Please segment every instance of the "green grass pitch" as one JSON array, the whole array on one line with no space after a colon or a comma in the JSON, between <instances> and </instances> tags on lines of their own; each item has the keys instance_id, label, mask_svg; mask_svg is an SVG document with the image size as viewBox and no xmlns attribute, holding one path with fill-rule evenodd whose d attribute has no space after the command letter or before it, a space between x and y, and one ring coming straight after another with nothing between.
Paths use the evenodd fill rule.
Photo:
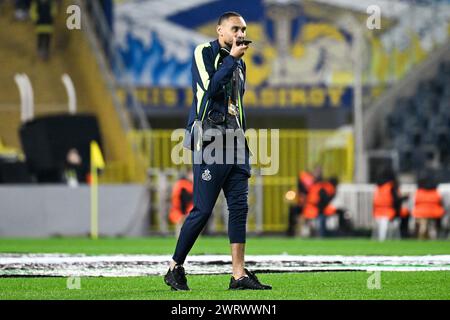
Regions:
<instances>
[{"instance_id":1,"label":"green grass pitch","mask_svg":"<svg viewBox=\"0 0 450 320\"><path fill-rule=\"evenodd\" d=\"M225 300L258 299L287 299L291 300L308 299L450 299L450 272L440 271L431 272L381 272L381 289L367 289L367 281L370 274L363 272L323 272L259 274L260 279L274 286L273 291L247 291L233 292L227 291L230 275L188 275L189 284L192 290L188 292L172 292L163 282L162 277L158 276L118 278L86 277L81 278L80 289L67 289L67 278L59 277L34 277L0 278L0 299L194 299L198 300L213 299ZM300 255L407 255L450 254L450 241L419 241L411 240L378 242L369 240L355 239L304 240L267 237L263 238L249 237L247 244L247 254L280 254L284 253ZM172 254L176 240L166 237L139 239L104 239L94 240L75 238L31 239L0 239L0 253L66 253L103 254ZM228 240L223 237L201 237L192 250L191 254L229 254Z\"/></svg>"}]
</instances>

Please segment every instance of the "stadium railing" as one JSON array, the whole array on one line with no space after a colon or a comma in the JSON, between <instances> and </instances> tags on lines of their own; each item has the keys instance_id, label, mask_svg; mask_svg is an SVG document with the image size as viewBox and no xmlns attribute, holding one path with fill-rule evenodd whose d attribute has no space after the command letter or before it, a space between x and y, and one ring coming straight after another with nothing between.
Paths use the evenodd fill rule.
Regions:
<instances>
[{"instance_id":1,"label":"stadium railing","mask_svg":"<svg viewBox=\"0 0 450 320\"><path fill-rule=\"evenodd\" d=\"M280 177L296 177L300 170L310 169L317 164L322 165L325 176L337 176L341 182L350 182L353 178L353 136L351 131L327 130L308 130L280 129L278 145L279 151L279 169L275 176ZM157 129L149 131L131 131L128 136L131 143L139 148L140 154L149 168L184 168L186 164L176 165L171 158L172 149L181 141L171 141L173 130ZM271 141L274 131L268 130L267 135L268 157L274 160L275 156L271 154ZM190 151L183 150L183 158L189 161L190 157ZM251 166L260 169L268 167L258 162ZM256 131L258 140L262 132Z\"/></svg>"},{"instance_id":2,"label":"stadium railing","mask_svg":"<svg viewBox=\"0 0 450 320\"><path fill-rule=\"evenodd\" d=\"M254 234L265 233L283 233L287 230L289 206L293 203L285 198L287 190L292 190L296 182L294 177L262 177L257 170L249 180L249 207L247 231ZM179 177L180 170L173 168L160 169L154 168L148 170L147 189L151 200L150 207L150 215L151 233L159 233L166 234L172 232L174 228L169 224L167 219L170 208L172 186ZM373 217L373 196L376 186L372 184L359 184L343 183L338 186L336 197L333 201L333 205L346 210L355 231L368 230L374 230L375 224ZM214 208L212 217L205 231L212 233L227 233L228 208L223 193L221 193ZM401 186L401 193L409 196L409 200L404 204L411 212L414 205L414 194L417 187L413 184L406 184ZM438 189L443 198L447 213L450 208L450 184L441 184ZM411 218L409 224L410 232L414 229L415 220ZM448 214L443 224L445 228L449 223Z\"/></svg>"},{"instance_id":3,"label":"stadium railing","mask_svg":"<svg viewBox=\"0 0 450 320\"><path fill-rule=\"evenodd\" d=\"M274 175L261 175L260 170L268 167L259 163L252 165L252 175L250 182L249 201L255 204L250 206L251 210L257 210L257 213L249 214L249 217L255 216L254 220L249 219L249 228L256 232L263 231L276 232L285 230L287 223L287 214L290 204L285 198L286 191L296 190L297 176L300 170L312 168L315 164L322 164L325 177L337 176L341 182L351 182L353 174L353 136L350 131L322 130L288 130L280 129L279 134L279 157L278 172ZM132 144L138 147L140 155L151 172L159 172L158 175L165 175L173 178L173 173L177 173L184 169L188 164L175 164L171 158L172 149L181 141L171 141L172 130L160 130L142 131L130 131L128 137ZM129 181L129 177L135 176L134 170L140 170L121 163L108 163L100 179L100 183L119 183ZM268 148L270 156L271 149L270 145L271 131L268 131ZM184 150L186 156L188 160L190 152ZM158 181L153 173L153 182ZM218 221L218 228L224 228ZM165 230L168 227L163 225L161 229Z\"/></svg>"}]
</instances>

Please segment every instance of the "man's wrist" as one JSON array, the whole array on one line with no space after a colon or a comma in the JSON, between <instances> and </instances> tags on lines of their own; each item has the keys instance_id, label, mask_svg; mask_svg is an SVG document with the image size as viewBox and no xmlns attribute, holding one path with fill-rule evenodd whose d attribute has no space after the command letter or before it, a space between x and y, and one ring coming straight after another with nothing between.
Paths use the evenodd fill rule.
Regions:
<instances>
[{"instance_id":1,"label":"man's wrist","mask_svg":"<svg viewBox=\"0 0 450 320\"><path fill-rule=\"evenodd\" d=\"M232 66L237 65L240 58L237 58L233 56L231 54L227 56L223 61L224 65L227 65L231 67Z\"/></svg>"},{"instance_id":2,"label":"man's wrist","mask_svg":"<svg viewBox=\"0 0 450 320\"><path fill-rule=\"evenodd\" d=\"M228 55L232 57L234 61L237 61L241 58L239 57L235 57L234 55L230 54L231 55Z\"/></svg>"}]
</instances>

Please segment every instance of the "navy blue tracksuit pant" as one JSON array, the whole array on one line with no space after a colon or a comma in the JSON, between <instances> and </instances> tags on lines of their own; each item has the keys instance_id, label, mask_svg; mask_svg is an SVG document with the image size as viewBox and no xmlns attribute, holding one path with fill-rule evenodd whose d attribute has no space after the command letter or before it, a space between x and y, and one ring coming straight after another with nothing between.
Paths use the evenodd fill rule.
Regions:
<instances>
[{"instance_id":1,"label":"navy blue tracksuit pant","mask_svg":"<svg viewBox=\"0 0 450 320\"><path fill-rule=\"evenodd\" d=\"M245 243L246 237L246 225L248 209L248 179L251 175L250 166L247 155L244 164L240 164L235 160L235 164L208 164L204 163L200 164L193 164L194 185L193 200L194 204L193 208L183 224L178 240L173 259L177 264L183 264L188 254L208 220L222 188L227 202L229 212L228 233L230 243Z\"/></svg>"}]
</instances>

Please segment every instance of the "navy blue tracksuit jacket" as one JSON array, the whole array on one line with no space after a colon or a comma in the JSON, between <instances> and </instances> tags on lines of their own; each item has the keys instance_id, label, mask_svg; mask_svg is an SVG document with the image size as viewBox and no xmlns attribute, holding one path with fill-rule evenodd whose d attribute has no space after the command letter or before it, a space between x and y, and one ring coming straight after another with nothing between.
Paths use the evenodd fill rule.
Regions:
<instances>
[{"instance_id":1,"label":"navy blue tracksuit jacket","mask_svg":"<svg viewBox=\"0 0 450 320\"><path fill-rule=\"evenodd\" d=\"M195 50L191 69L192 75L192 88L194 96L186 129L190 131L193 123L197 115L200 120L204 120L206 114L211 108L225 112L227 107L225 98L224 86L231 81L233 73L236 68L241 68L245 80L241 82L240 95L238 101L240 112L239 118L244 130L246 129L245 110L243 109L242 100L245 90L246 65L242 59L236 60L232 55L226 55L225 49L221 49L218 40L214 41L197 46Z\"/></svg>"}]
</instances>

